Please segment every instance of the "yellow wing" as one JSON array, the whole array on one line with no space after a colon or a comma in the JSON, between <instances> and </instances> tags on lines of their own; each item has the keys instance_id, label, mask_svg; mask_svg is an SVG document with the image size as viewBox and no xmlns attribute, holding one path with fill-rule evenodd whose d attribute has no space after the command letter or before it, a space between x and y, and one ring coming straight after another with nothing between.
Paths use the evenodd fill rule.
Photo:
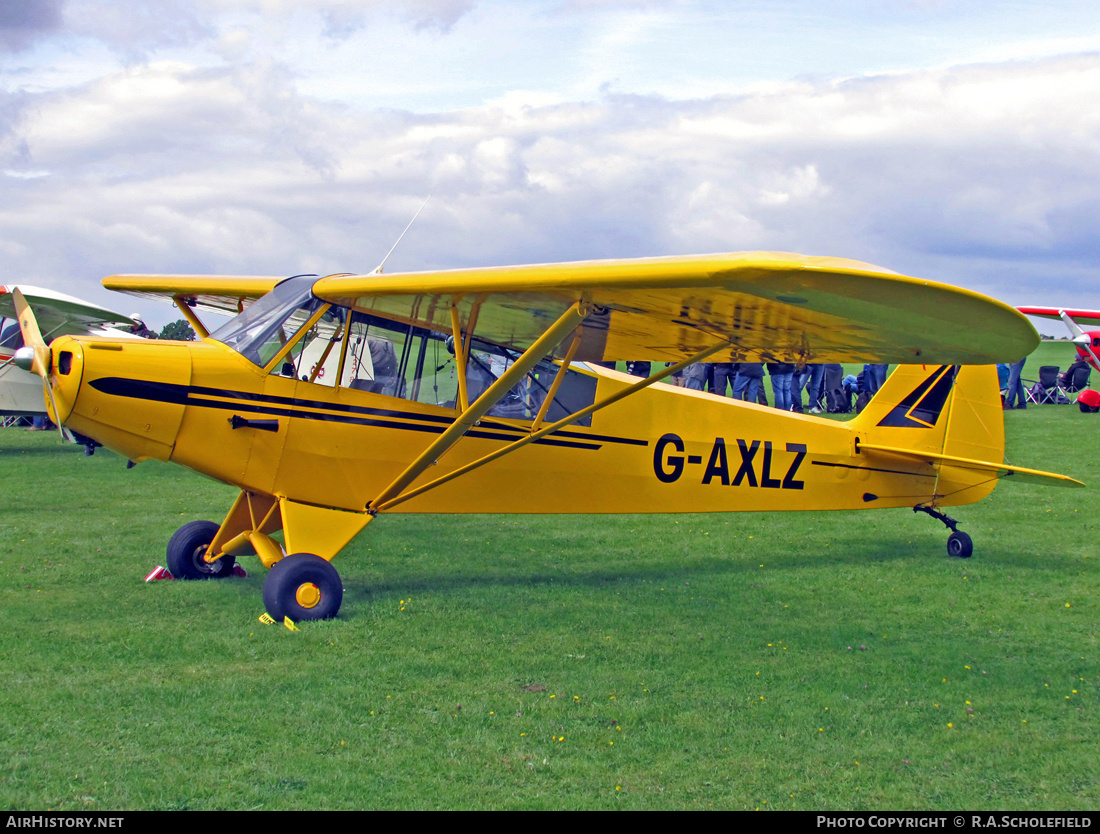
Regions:
<instances>
[{"instance_id":1,"label":"yellow wing","mask_svg":"<svg viewBox=\"0 0 1100 834\"><path fill-rule=\"evenodd\" d=\"M112 275L102 280L106 288L135 296L173 303L179 295L190 308L236 314L250 303L266 294L287 276L175 275Z\"/></svg>"},{"instance_id":2,"label":"yellow wing","mask_svg":"<svg viewBox=\"0 0 1100 834\"><path fill-rule=\"evenodd\" d=\"M584 298L597 310L585 320L577 360L680 360L709 346L729 341L733 348L713 356L712 361L865 361L918 364L983 364L1020 359L1038 346L1039 337L1026 318L1012 308L986 296L934 282L907 277L861 262L781 253L756 252L699 256L597 261L394 274L335 276L319 279L313 287L316 297L375 315L439 331L451 330L451 306L457 306L464 327L475 317L474 333L480 339L519 349L529 346L571 303Z\"/></svg>"}]
</instances>

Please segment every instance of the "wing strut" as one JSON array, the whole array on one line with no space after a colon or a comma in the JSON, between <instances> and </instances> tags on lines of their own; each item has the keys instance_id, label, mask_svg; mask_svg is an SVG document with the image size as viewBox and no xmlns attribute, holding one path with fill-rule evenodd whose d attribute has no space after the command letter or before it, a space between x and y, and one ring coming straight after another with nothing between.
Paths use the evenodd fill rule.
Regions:
<instances>
[{"instance_id":1,"label":"wing strut","mask_svg":"<svg viewBox=\"0 0 1100 834\"><path fill-rule=\"evenodd\" d=\"M565 378L571 363L581 342L581 334L577 331L561 363L557 373L532 424L531 431L537 431L541 425L550 406L555 400L558 391Z\"/></svg>"},{"instance_id":2,"label":"wing strut","mask_svg":"<svg viewBox=\"0 0 1100 834\"><path fill-rule=\"evenodd\" d=\"M457 306L452 305L451 312L454 352L457 374L458 390L455 407L461 413L468 408L468 397L466 375L466 346L462 334L459 311Z\"/></svg>"},{"instance_id":3,"label":"wing strut","mask_svg":"<svg viewBox=\"0 0 1100 834\"><path fill-rule=\"evenodd\" d=\"M365 508L372 514L396 497L414 480L460 439L509 391L525 377L530 370L549 354L571 333L577 328L590 312L590 305L583 300L571 305L551 327L505 370L503 374L432 443L388 486ZM462 351L456 338L456 356Z\"/></svg>"},{"instance_id":4,"label":"wing strut","mask_svg":"<svg viewBox=\"0 0 1100 834\"><path fill-rule=\"evenodd\" d=\"M483 457L403 494L384 500L377 500L371 504L372 512L382 512L495 460L547 435L578 421L590 414L613 404L681 370L689 365L703 360L722 350L730 348L733 342L729 341L711 346L676 364L666 368L598 402L515 441ZM563 369L568 366L563 362Z\"/></svg>"},{"instance_id":5,"label":"wing strut","mask_svg":"<svg viewBox=\"0 0 1100 834\"><path fill-rule=\"evenodd\" d=\"M172 297L175 304L195 331L199 339L206 339L209 335L209 331L190 308L185 297L181 294L176 294Z\"/></svg>"},{"instance_id":6,"label":"wing strut","mask_svg":"<svg viewBox=\"0 0 1100 834\"><path fill-rule=\"evenodd\" d=\"M466 375L467 367L472 341L472 335L476 325L480 304L475 302L467 322L465 337L463 335L458 307L452 304L451 311L452 329L459 390L456 402L456 407L460 413L464 411L469 407L468 398L468 384Z\"/></svg>"}]
</instances>

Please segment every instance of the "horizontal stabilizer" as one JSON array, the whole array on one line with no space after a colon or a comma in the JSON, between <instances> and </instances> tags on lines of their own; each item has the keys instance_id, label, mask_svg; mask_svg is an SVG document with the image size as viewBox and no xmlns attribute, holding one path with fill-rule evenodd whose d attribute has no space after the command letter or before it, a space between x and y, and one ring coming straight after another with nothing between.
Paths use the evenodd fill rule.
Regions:
<instances>
[{"instance_id":1,"label":"horizontal stabilizer","mask_svg":"<svg viewBox=\"0 0 1100 834\"><path fill-rule=\"evenodd\" d=\"M998 478L1010 478L1026 483L1036 483L1047 486L1084 487L1085 484L1068 476L1004 464L978 460L943 454L870 444L861 442L859 446L860 451L877 451L901 456L930 463L939 463L987 472Z\"/></svg>"}]
</instances>

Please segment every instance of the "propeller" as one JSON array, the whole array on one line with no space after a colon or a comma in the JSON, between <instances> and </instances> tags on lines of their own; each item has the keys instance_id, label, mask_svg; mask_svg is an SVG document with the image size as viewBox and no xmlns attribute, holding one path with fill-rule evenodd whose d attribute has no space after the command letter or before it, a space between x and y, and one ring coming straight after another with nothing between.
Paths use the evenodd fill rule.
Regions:
<instances>
[{"instance_id":1,"label":"propeller","mask_svg":"<svg viewBox=\"0 0 1100 834\"><path fill-rule=\"evenodd\" d=\"M1088 353L1092 358L1094 365L1100 369L1100 358L1092 348L1090 338L1065 311L1060 310L1059 315L1071 333L1073 343L1078 349Z\"/></svg>"},{"instance_id":2,"label":"propeller","mask_svg":"<svg viewBox=\"0 0 1100 834\"><path fill-rule=\"evenodd\" d=\"M55 401L49 378L51 359L51 352L42 336L36 319L32 310L19 289L15 288L12 293L25 346L16 351L13 362L23 370L34 372L42 378L45 391L55 418L60 414ZM58 422L58 431L64 441L66 435Z\"/></svg>"}]
</instances>

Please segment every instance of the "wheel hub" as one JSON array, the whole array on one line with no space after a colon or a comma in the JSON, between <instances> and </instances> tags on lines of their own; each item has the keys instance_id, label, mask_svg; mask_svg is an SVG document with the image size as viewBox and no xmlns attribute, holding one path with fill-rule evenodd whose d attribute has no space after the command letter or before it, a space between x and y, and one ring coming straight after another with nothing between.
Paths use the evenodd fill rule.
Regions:
<instances>
[{"instance_id":1,"label":"wheel hub","mask_svg":"<svg viewBox=\"0 0 1100 834\"><path fill-rule=\"evenodd\" d=\"M303 608L310 609L316 606L321 601L321 592L317 585L310 582L302 583L296 590L295 595L296 602Z\"/></svg>"},{"instance_id":2,"label":"wheel hub","mask_svg":"<svg viewBox=\"0 0 1100 834\"><path fill-rule=\"evenodd\" d=\"M209 547L209 543L198 546L192 554L192 559L194 564L199 571L206 573L213 573L216 569L215 564L206 561L205 556Z\"/></svg>"}]
</instances>

